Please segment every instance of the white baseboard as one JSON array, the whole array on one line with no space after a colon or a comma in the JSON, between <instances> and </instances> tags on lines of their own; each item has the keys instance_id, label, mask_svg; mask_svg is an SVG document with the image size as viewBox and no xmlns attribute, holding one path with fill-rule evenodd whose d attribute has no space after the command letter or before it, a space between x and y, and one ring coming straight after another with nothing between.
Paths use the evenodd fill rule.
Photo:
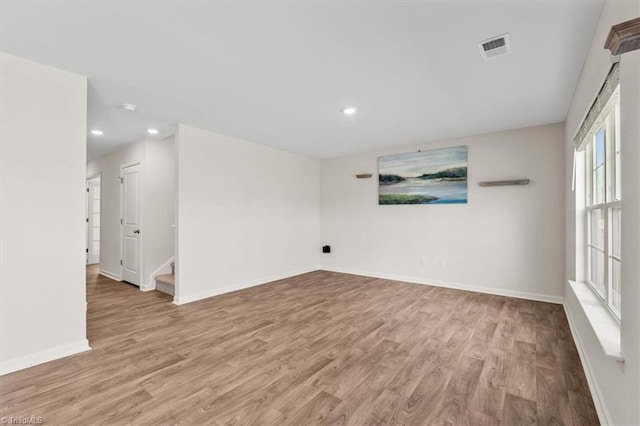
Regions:
<instances>
[{"instance_id":1,"label":"white baseboard","mask_svg":"<svg viewBox=\"0 0 640 426\"><path fill-rule=\"evenodd\" d=\"M82 352L90 350L88 339L84 339L79 341L57 347L39 352L0 362L0 375L4 375L31 367L37 365Z\"/></svg>"},{"instance_id":2,"label":"white baseboard","mask_svg":"<svg viewBox=\"0 0 640 426\"><path fill-rule=\"evenodd\" d=\"M603 394L598 385L595 379L595 377L581 339L576 327L574 319L569 308L566 303L563 303L564 310L568 321L570 330L578 352L581 363L587 379L588 384L601 425L614 425L611 416L602 396Z\"/></svg>"},{"instance_id":3,"label":"white baseboard","mask_svg":"<svg viewBox=\"0 0 640 426\"><path fill-rule=\"evenodd\" d=\"M270 277L229 286L207 290L207 291L185 296L179 296L174 299L174 304L180 305L227 293L244 289L274 281L287 278L305 273L321 270L393 280L462 290L490 294L558 304L563 304L564 298L559 296L555 296L490 287L486 287L463 284L429 280L422 278L401 276L392 274L376 273L360 271L346 268L327 267L319 266L321 267L310 268Z\"/></svg>"},{"instance_id":4,"label":"white baseboard","mask_svg":"<svg viewBox=\"0 0 640 426\"><path fill-rule=\"evenodd\" d=\"M143 292L147 292L153 290L155 290L156 287L154 283L153 285L141 285L139 286L139 290Z\"/></svg>"},{"instance_id":5,"label":"white baseboard","mask_svg":"<svg viewBox=\"0 0 640 426\"><path fill-rule=\"evenodd\" d=\"M511 290L492 287L487 287L447 282L437 281L416 277L410 277L384 273L368 272L336 267L320 266L321 270L378 278L387 279L412 283L436 286L468 291L511 297L529 300L539 301L557 304L563 304L564 301L563 297Z\"/></svg>"},{"instance_id":6,"label":"white baseboard","mask_svg":"<svg viewBox=\"0 0 640 426\"><path fill-rule=\"evenodd\" d=\"M121 277L117 274L112 273L105 270L100 269L98 274L106 277L117 281L121 281Z\"/></svg>"},{"instance_id":7,"label":"white baseboard","mask_svg":"<svg viewBox=\"0 0 640 426\"><path fill-rule=\"evenodd\" d=\"M214 288L206 291L184 296L176 296L173 303L177 305L181 305L193 302L211 297L244 289L295 276L311 272L318 270L318 267L312 267L273 276L249 281L219 288Z\"/></svg>"}]
</instances>

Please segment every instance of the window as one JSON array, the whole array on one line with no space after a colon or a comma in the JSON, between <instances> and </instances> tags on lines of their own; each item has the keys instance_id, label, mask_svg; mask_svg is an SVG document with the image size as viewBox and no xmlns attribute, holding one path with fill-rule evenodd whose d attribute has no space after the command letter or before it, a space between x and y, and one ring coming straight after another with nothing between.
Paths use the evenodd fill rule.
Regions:
<instances>
[{"instance_id":1,"label":"window","mask_svg":"<svg viewBox=\"0 0 640 426\"><path fill-rule=\"evenodd\" d=\"M619 85L617 85L594 121L583 145L586 152L585 159L586 196L585 203L586 243L586 272L587 282L616 318L620 319L621 289L621 224L622 197L620 179L620 122Z\"/></svg>"}]
</instances>

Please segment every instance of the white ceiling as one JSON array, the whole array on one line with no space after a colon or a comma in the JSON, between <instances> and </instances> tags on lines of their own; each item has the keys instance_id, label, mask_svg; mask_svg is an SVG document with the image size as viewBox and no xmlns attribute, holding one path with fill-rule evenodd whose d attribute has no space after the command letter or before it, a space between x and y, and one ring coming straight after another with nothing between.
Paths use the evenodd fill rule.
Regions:
<instances>
[{"instance_id":1,"label":"white ceiling","mask_svg":"<svg viewBox=\"0 0 640 426\"><path fill-rule=\"evenodd\" d=\"M271 2L162 2L158 1L112 2L11 2L2 0L0 43L1 50L89 77L89 128L101 128L106 134L99 138L89 135L89 157L96 156L143 137L146 127L160 127L166 135L177 121L293 152L324 158L377 149L563 121L602 7L602 1L519 1L365 2L361 1ZM510 33L513 53L484 63L476 43L502 33ZM116 107L125 101L139 105L137 113L128 113ZM342 107L354 104L359 112L351 118L341 114Z\"/></svg>"}]
</instances>

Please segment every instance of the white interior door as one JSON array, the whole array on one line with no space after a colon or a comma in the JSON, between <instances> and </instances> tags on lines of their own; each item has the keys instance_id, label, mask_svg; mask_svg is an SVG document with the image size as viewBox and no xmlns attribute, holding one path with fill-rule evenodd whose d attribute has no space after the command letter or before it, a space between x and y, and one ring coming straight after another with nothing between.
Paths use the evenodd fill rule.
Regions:
<instances>
[{"instance_id":1,"label":"white interior door","mask_svg":"<svg viewBox=\"0 0 640 426\"><path fill-rule=\"evenodd\" d=\"M100 220L101 184L100 177L98 177L87 180L87 216L86 220L87 224L87 244L86 248L87 258L87 264L97 264L100 260Z\"/></svg>"},{"instance_id":2,"label":"white interior door","mask_svg":"<svg viewBox=\"0 0 640 426\"><path fill-rule=\"evenodd\" d=\"M139 286L141 282L141 226L142 172L140 163L121 168L122 197L122 280Z\"/></svg>"}]
</instances>

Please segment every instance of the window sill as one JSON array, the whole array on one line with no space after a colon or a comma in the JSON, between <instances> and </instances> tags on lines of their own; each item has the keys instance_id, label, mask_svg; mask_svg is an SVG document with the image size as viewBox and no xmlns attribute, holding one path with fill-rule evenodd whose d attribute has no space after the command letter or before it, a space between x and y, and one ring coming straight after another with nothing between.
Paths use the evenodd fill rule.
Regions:
<instances>
[{"instance_id":1,"label":"window sill","mask_svg":"<svg viewBox=\"0 0 640 426\"><path fill-rule=\"evenodd\" d=\"M586 283L569 281L569 286L573 291L604 352L607 356L621 362L625 361L621 352L621 339L620 324L603 305L601 301L588 286Z\"/></svg>"}]
</instances>

